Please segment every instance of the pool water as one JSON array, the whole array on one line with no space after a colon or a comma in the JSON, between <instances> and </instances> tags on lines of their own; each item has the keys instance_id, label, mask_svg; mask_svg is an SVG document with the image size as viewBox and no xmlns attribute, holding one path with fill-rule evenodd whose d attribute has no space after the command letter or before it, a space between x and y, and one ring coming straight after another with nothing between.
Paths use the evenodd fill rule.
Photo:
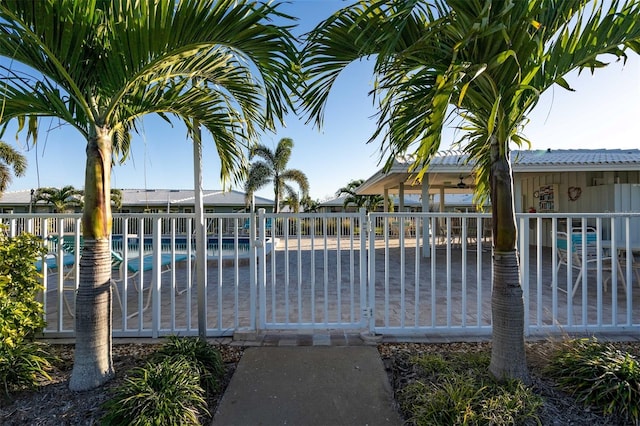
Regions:
<instances>
[{"instance_id":1,"label":"pool water","mask_svg":"<svg viewBox=\"0 0 640 426\"><path fill-rule=\"evenodd\" d=\"M236 239L232 238L227 238L209 237L207 243L207 254L209 257L214 256L232 256L236 254L244 254L249 252L250 248L250 243L249 238L238 238L236 243ZM161 246L162 252L169 252L173 249L176 253L186 253L188 248L187 237L175 237L172 244L172 239L169 237L161 237ZM140 240L138 236L127 237L128 247L128 251L133 252L140 252ZM112 235L112 246L113 250L123 252L123 239L122 235ZM153 239L149 237L143 239L143 253L149 253L153 251ZM195 240L191 238L191 250L195 252ZM219 246L221 242L222 253L220 253Z\"/></svg>"}]
</instances>

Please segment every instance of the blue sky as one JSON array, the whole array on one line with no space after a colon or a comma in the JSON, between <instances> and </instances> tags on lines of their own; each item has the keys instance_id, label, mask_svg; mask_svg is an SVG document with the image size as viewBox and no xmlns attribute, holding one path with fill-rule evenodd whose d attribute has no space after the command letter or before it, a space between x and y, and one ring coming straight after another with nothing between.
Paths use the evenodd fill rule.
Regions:
<instances>
[{"instance_id":1,"label":"blue sky","mask_svg":"<svg viewBox=\"0 0 640 426\"><path fill-rule=\"evenodd\" d=\"M334 196L336 190L354 179L366 179L379 169L379 143L366 144L375 127L373 101L367 94L372 87L371 63L357 62L347 68L334 87L327 106L323 129L319 130L296 116L287 117L285 127L263 135L261 143L274 147L282 137L292 138L295 144L289 167L302 170L309 177L311 198L323 200ZM544 94L535 110L529 117L531 121L525 129L525 134L532 142L532 149L623 148L640 148L636 122L640 119L640 59L633 55L626 64L614 63L592 75L587 72L567 78L576 91L572 93L558 87ZM176 121L173 127L154 117L145 118L141 134L134 136L131 156L125 165L117 165L113 168L112 183L113 188L156 188L193 189L193 155L191 141L186 138L186 129ZM4 140L23 150L30 163L25 177L14 179L8 191L48 186L60 187L71 184L81 189L84 185L85 141L69 126L61 128L46 120L41 123L41 132L37 149L26 149L23 133L19 141L14 141L12 130L5 133ZM295 0L282 9L299 18L297 34L305 32L337 9L351 3L338 0ZM210 137L204 134L203 167L203 186L207 189L221 188L219 162ZM449 132L444 136L442 149L446 149L453 136ZM273 199L272 189L268 188L258 194Z\"/></svg>"}]
</instances>

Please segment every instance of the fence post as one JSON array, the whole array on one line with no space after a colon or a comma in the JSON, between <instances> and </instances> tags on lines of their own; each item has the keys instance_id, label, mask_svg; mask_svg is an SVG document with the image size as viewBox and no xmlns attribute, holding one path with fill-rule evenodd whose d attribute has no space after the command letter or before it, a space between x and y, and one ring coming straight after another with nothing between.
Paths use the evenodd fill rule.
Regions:
<instances>
[{"instance_id":1,"label":"fence post","mask_svg":"<svg viewBox=\"0 0 640 426\"><path fill-rule=\"evenodd\" d=\"M151 283L152 287L150 290L152 293L152 337L156 339L159 335L160 321L161 310L160 307L161 280L161 264L160 260L161 254L161 227L162 229L161 217L157 217L153 222L153 252L152 250L153 261L152 278ZM139 295L141 295L139 307L139 315L140 324L142 324L143 312L145 303L144 300L144 291L143 274L140 277L140 290ZM142 249L139 254L140 264L140 270L144 270L144 252Z\"/></svg>"},{"instance_id":2,"label":"fence post","mask_svg":"<svg viewBox=\"0 0 640 426\"><path fill-rule=\"evenodd\" d=\"M361 310L367 308L367 290L368 286L367 277L367 253L366 246L368 234L368 216L365 208L360 208L359 213L360 244L360 302ZM366 319L368 317L361 312L361 319L363 326L367 327Z\"/></svg>"},{"instance_id":3,"label":"fence post","mask_svg":"<svg viewBox=\"0 0 640 426\"><path fill-rule=\"evenodd\" d=\"M365 307L367 316L369 320L369 324L368 331L370 335L375 335L375 231L375 219L370 212L367 216L366 224L369 246L367 255L368 263L368 276L367 289L368 303Z\"/></svg>"},{"instance_id":4,"label":"fence post","mask_svg":"<svg viewBox=\"0 0 640 426\"><path fill-rule=\"evenodd\" d=\"M258 209L257 223L259 236L256 239L256 218L254 214L251 215L250 224L250 239L253 243L257 255L253 256L251 261L255 264L257 261L257 272L256 287L253 291L251 298L253 302L252 311L255 312L256 308L256 289L259 289L259 298L258 300L260 308L259 321L258 329L264 329L266 322L266 257L264 248L266 236L265 223L265 208ZM275 252L270 255L275 256Z\"/></svg>"},{"instance_id":5,"label":"fence post","mask_svg":"<svg viewBox=\"0 0 640 426\"><path fill-rule=\"evenodd\" d=\"M520 218L520 227L518 232L520 245L519 251L520 259L521 283L524 301L524 332L525 336L530 336L530 314L529 310L530 306L529 279L529 219L528 215L522 215Z\"/></svg>"}]
</instances>

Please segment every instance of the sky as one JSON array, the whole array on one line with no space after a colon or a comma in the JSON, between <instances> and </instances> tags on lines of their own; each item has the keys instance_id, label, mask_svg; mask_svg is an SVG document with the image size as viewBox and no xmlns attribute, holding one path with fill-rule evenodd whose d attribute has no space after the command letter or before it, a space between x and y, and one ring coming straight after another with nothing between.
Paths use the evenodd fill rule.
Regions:
<instances>
[{"instance_id":1,"label":"sky","mask_svg":"<svg viewBox=\"0 0 640 426\"><path fill-rule=\"evenodd\" d=\"M281 138L291 138L295 142L288 167L302 170L310 180L310 198L322 201L334 197L337 190L355 179L367 179L381 168L379 143L366 143L375 130L375 109L369 93L373 86L372 64L364 61L350 64L337 80L329 97L322 130L293 115L286 116L286 126L279 126L275 133L263 133L259 143L275 148ZM592 75L587 71L571 74L567 79L576 92L569 92L559 87L549 89L541 98L536 108L529 116L530 121L523 133L532 143L532 149L640 149L637 121L640 117L640 60L636 54L625 63L616 62ZM124 165L114 165L112 173L112 187L127 189L194 189L194 166L192 145L186 134L186 128L175 119L173 127L157 117L144 118L140 134L134 134L131 155ZM41 130L36 148L26 146L24 131L16 141L10 127L3 139L20 150L28 158L28 169L25 176L13 180L7 191L14 191L42 187L84 186L85 154L85 141L73 128L45 119L40 125ZM339 0L295 0L283 6L283 11L299 18L294 34L303 34L338 9L352 3ZM203 132L203 189L221 189L219 160L211 137ZM444 134L441 149L447 149L456 135L449 131ZM259 190L258 195L273 199L273 188Z\"/></svg>"}]
</instances>

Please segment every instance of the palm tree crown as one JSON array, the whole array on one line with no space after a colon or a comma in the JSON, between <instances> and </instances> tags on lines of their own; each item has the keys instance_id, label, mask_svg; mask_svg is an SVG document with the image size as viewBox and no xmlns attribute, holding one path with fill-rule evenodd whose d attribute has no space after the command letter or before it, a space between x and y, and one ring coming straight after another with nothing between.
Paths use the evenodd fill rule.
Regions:
<instances>
[{"instance_id":1,"label":"palm tree crown","mask_svg":"<svg viewBox=\"0 0 640 426\"><path fill-rule=\"evenodd\" d=\"M345 209L352 204L358 209L363 207L368 211L376 211L385 198L381 195L361 195L357 193L357 189L364 181L362 178L348 182L347 186L341 188L336 192L336 196L340 196L345 195L345 199L343 205Z\"/></svg>"},{"instance_id":2,"label":"palm tree crown","mask_svg":"<svg viewBox=\"0 0 640 426\"><path fill-rule=\"evenodd\" d=\"M262 158L253 162L250 167L248 177L245 186L245 190L248 202L256 191L270 184L274 184L274 211L278 213L280 202L285 194L294 205L299 205L300 196L296 190L286 182L293 181L298 185L303 197L308 196L309 184L306 175L301 171L297 169L287 169L287 164L291 156L293 145L293 140L289 138L284 138L279 141L275 151L264 145L258 145L252 148L250 152L250 159L257 157Z\"/></svg>"},{"instance_id":3,"label":"palm tree crown","mask_svg":"<svg viewBox=\"0 0 640 426\"><path fill-rule=\"evenodd\" d=\"M312 199L309 195L307 195L300 200L301 207L302 207L304 212L317 212L319 208L320 204L321 203L317 200Z\"/></svg>"},{"instance_id":4,"label":"palm tree crown","mask_svg":"<svg viewBox=\"0 0 640 426\"><path fill-rule=\"evenodd\" d=\"M34 195L33 202L43 201L46 204L53 205L54 212L59 213L67 212L83 206L82 196L84 191L76 189L73 186L69 185L62 188L48 187L39 188Z\"/></svg>"},{"instance_id":5,"label":"palm tree crown","mask_svg":"<svg viewBox=\"0 0 640 426\"><path fill-rule=\"evenodd\" d=\"M12 180L12 174L18 177L23 175L26 170L27 162L26 158L16 150L8 144L0 140L0 195L5 192Z\"/></svg>"}]
</instances>

